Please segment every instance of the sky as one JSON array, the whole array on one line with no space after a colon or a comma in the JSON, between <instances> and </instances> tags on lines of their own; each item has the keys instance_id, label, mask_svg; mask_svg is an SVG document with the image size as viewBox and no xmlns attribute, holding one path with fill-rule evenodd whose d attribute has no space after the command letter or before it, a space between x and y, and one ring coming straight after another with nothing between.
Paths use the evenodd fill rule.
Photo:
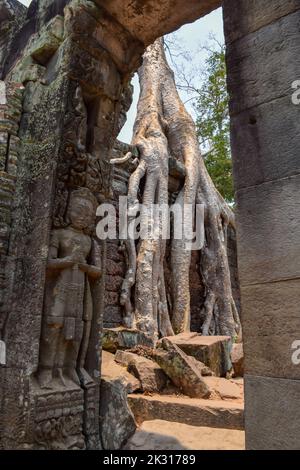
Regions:
<instances>
[{"instance_id":1,"label":"sky","mask_svg":"<svg viewBox=\"0 0 300 470\"><path fill-rule=\"evenodd\" d=\"M220 8L193 23L186 25L179 29L176 35L177 41L179 41L183 49L188 50L193 61L197 62L198 67L203 59L199 53L199 45L203 45L208 42L210 34L214 34L216 38L219 42L224 43L222 9ZM131 142L133 126L136 114L136 110L139 93L139 85L137 75L135 75L133 79L134 91L134 97L132 105L127 115L127 121L118 138L122 141L127 143ZM31 3L31 0L18 0L22 3L27 6ZM187 101L187 96L185 92L180 92L182 98L184 102ZM188 110L192 113L192 108L187 105ZM191 67L194 65L192 62Z\"/></svg>"},{"instance_id":2,"label":"sky","mask_svg":"<svg viewBox=\"0 0 300 470\"><path fill-rule=\"evenodd\" d=\"M210 14L191 24L186 25L180 28L176 34L178 40L182 43L182 47L190 52L190 55L196 60L198 65L202 58L198 55L199 44L203 45L208 42L210 34L214 34L216 38L219 42L224 43L222 8L214 11ZM133 126L136 115L136 110L139 93L139 85L137 76L136 74L133 80L134 90L135 90L133 103L127 115L127 121L118 138L120 140L127 143L131 142ZM183 101L185 102L188 98L184 92L180 92ZM189 112L193 112L190 108Z\"/></svg>"}]
</instances>

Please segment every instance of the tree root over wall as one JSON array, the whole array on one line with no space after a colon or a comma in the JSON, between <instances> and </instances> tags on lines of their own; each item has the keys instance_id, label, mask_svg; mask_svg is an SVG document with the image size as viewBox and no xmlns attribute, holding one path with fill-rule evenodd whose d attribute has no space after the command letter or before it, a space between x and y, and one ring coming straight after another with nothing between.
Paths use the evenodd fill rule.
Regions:
<instances>
[{"instance_id":1,"label":"tree root over wall","mask_svg":"<svg viewBox=\"0 0 300 470\"><path fill-rule=\"evenodd\" d=\"M171 282L172 290L171 301L167 300L164 275L164 262L166 251L166 241L163 236L165 216L152 210L153 204L168 205L168 168L170 155L185 166L185 179L184 184L177 197L176 204L183 208L182 227L188 224L186 206L192 207L192 212L196 217L195 204L202 204L204 208L204 224L205 238L201 253L200 270L205 290L203 334L237 335L240 329L240 321L232 294L230 273L227 255L227 226L235 224L233 213L216 189L207 171L201 155L194 122L182 103L176 88L174 75L167 62L164 50L163 40L159 39L147 49L139 74L141 91L134 131L133 144L139 149L140 155L139 165L129 180L128 198L129 212L135 209L139 201L139 191L141 191L143 207L141 215L141 227L147 226L153 236L141 240L137 246L133 241L126 241L128 257L128 270L123 286L121 301L126 310L126 326L135 326L155 339L161 336L177 334L190 330L190 299L189 276L191 257L191 251L186 235L181 239L172 239L171 252ZM131 303L132 290L135 285L134 308Z\"/></svg>"}]
</instances>

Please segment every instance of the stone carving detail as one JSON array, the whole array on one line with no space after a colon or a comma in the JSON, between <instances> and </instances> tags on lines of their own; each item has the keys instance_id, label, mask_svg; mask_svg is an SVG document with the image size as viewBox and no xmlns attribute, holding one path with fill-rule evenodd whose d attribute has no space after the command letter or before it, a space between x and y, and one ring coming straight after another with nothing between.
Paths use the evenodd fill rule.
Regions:
<instances>
[{"instance_id":1,"label":"stone carving detail","mask_svg":"<svg viewBox=\"0 0 300 470\"><path fill-rule=\"evenodd\" d=\"M100 256L97 243L89 236L89 230L94 227L97 202L91 192L85 187L72 192L68 206L67 217L69 224L67 228L53 229L50 244L44 305L44 310L38 379L41 388L54 388L57 380L65 387L70 380L78 385L88 383L90 379L84 368L85 359L88 346L93 310L93 301L90 284L101 276L101 267Z\"/></svg>"},{"instance_id":2,"label":"stone carving detail","mask_svg":"<svg viewBox=\"0 0 300 470\"><path fill-rule=\"evenodd\" d=\"M70 190L80 187L86 187L93 193L98 195L103 192L104 187L110 179L110 170L109 165L104 165L99 156L89 152L89 143L93 138L94 127L93 122L89 123L89 117L87 107L84 101L83 95L81 87L74 82L70 86L68 110L65 120L62 150L63 157L60 162L58 169L58 179L56 191L54 224L56 228L66 226L65 220L65 216Z\"/></svg>"},{"instance_id":3,"label":"stone carving detail","mask_svg":"<svg viewBox=\"0 0 300 470\"><path fill-rule=\"evenodd\" d=\"M73 449L85 449L85 443L83 433L83 422L82 418L83 408L83 391L78 389L76 390L70 390L55 392L41 392L37 390L37 394L34 398L31 410L32 416L32 424L31 431L27 434L31 435L31 439L35 444L35 448L52 450Z\"/></svg>"}]
</instances>

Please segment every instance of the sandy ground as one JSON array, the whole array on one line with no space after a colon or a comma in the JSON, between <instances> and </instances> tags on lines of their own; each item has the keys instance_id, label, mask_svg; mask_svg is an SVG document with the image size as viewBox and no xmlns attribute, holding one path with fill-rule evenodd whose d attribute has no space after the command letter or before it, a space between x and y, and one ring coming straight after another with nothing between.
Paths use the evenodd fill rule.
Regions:
<instances>
[{"instance_id":1,"label":"sandy ground","mask_svg":"<svg viewBox=\"0 0 300 470\"><path fill-rule=\"evenodd\" d=\"M215 428L188 426L190 425L159 420L145 421L126 445L125 449L130 450L223 450L245 450L245 435L244 431Z\"/></svg>"}]
</instances>

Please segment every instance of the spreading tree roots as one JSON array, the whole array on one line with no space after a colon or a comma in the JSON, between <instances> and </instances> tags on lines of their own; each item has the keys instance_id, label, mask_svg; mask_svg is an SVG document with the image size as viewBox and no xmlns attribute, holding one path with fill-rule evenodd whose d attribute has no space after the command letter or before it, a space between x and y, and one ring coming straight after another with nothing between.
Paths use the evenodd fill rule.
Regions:
<instances>
[{"instance_id":1,"label":"spreading tree roots","mask_svg":"<svg viewBox=\"0 0 300 470\"><path fill-rule=\"evenodd\" d=\"M134 241L127 241L128 271L123 284L121 299L126 311L125 319L127 326L135 326L153 338L181 333L190 330L190 299L189 276L191 257L191 249L186 236L181 239L173 239L171 246L171 283L172 289L171 302L167 300L164 273L164 261L166 253L166 241L163 236L165 218L163 214L152 210L154 204L168 206L168 168L170 155L185 166L185 182L177 197L176 204L183 208L182 228L188 224L186 206L191 207L196 218L196 204L202 204L204 208L204 244L201 250L200 272L205 289L203 334L237 335L240 329L239 317L233 298L227 252L227 226L234 226L234 216L231 210L216 189L207 171L200 151L194 121L184 107L177 91L173 73L166 60L163 40L159 39L147 49L139 74L141 91L134 131L133 144L139 149L140 157L138 167L130 178L128 194L129 211L133 212L139 201L139 193L142 193L141 227L146 227L153 236L141 240L137 247ZM131 301L134 286L134 307Z\"/></svg>"}]
</instances>

